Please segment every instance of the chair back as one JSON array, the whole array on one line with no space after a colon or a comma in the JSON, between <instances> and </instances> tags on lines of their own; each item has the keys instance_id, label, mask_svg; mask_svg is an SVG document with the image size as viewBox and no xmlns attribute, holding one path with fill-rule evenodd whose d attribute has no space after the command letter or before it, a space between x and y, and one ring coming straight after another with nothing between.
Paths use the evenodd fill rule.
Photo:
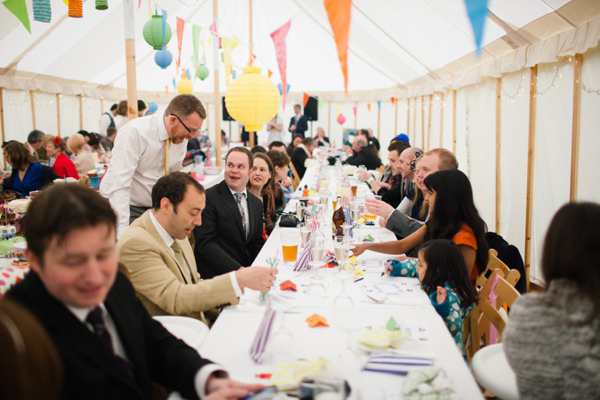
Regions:
<instances>
[{"instance_id":1,"label":"chair back","mask_svg":"<svg viewBox=\"0 0 600 400\"><path fill-rule=\"evenodd\" d=\"M290 166L292 173L292 185L294 189L295 190L296 190L300 182L300 178L293 164L293 163L290 162L289 166Z\"/></svg>"},{"instance_id":2,"label":"chair back","mask_svg":"<svg viewBox=\"0 0 600 400\"><path fill-rule=\"evenodd\" d=\"M380 179L382 177L385 170L385 164L384 166L383 164L379 166L376 170L379 174Z\"/></svg>"},{"instance_id":3,"label":"chair back","mask_svg":"<svg viewBox=\"0 0 600 400\"><path fill-rule=\"evenodd\" d=\"M489 258L488 263L484 272L477 277L476 282L476 288L483 288L485 284L489 278L487 278L492 272L498 269L502 271L504 279L508 282L514 287L518 281L520 277L520 272L514 269L511 269L497 257L498 254L496 250L490 248L489 253Z\"/></svg>"}]
</instances>

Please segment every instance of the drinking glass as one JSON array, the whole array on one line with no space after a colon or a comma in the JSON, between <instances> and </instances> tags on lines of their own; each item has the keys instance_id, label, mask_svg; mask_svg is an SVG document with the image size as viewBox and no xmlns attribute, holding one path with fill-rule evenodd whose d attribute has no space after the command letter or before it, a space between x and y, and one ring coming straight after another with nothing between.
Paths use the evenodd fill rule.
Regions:
<instances>
[{"instance_id":1,"label":"drinking glass","mask_svg":"<svg viewBox=\"0 0 600 400\"><path fill-rule=\"evenodd\" d=\"M286 327L284 319L285 315L283 310L277 310L275 318L277 323L277 327L270 337L267 354L269 362L276 364L279 363L288 363L296 360L295 341L291 332Z\"/></svg>"},{"instance_id":2,"label":"drinking glass","mask_svg":"<svg viewBox=\"0 0 600 400\"><path fill-rule=\"evenodd\" d=\"M307 243L311 234L311 230L306 226L302 226L300 229L300 232L303 246L306 246Z\"/></svg>"},{"instance_id":3,"label":"drinking glass","mask_svg":"<svg viewBox=\"0 0 600 400\"><path fill-rule=\"evenodd\" d=\"M307 298L307 302L308 306L315 307L322 306L326 294L325 279L311 279L307 288L306 292Z\"/></svg>"},{"instance_id":4,"label":"drinking glass","mask_svg":"<svg viewBox=\"0 0 600 400\"><path fill-rule=\"evenodd\" d=\"M347 247L342 236L342 238L337 237L334 244L334 249L336 258L338 262L339 267L339 271L343 271L346 260L347 254Z\"/></svg>"},{"instance_id":5,"label":"drinking glass","mask_svg":"<svg viewBox=\"0 0 600 400\"><path fill-rule=\"evenodd\" d=\"M297 257L298 246L299 240L298 233L296 229L282 229L281 234L281 242L282 246L283 258L284 263L292 263L296 261Z\"/></svg>"},{"instance_id":6,"label":"drinking glass","mask_svg":"<svg viewBox=\"0 0 600 400\"><path fill-rule=\"evenodd\" d=\"M361 366L361 361L359 355L353 350L353 332L360 329L360 322L356 312L354 301L348 292L347 284L350 280L350 276L342 277L342 289L339 295L334 299L333 306L334 317L333 322L336 328L346 332L346 344L345 348L338 356L336 362L336 372L340 374L343 378L350 380L359 370Z\"/></svg>"}]
</instances>

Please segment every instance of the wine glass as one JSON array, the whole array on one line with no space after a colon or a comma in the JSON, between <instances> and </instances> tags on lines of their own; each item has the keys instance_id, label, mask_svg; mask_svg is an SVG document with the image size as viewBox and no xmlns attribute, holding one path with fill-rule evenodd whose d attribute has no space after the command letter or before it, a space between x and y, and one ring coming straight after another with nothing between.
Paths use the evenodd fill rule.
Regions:
<instances>
[{"instance_id":1,"label":"wine glass","mask_svg":"<svg viewBox=\"0 0 600 400\"><path fill-rule=\"evenodd\" d=\"M315 237L312 239L312 243L311 254L312 260L309 264L313 270L313 274L312 279L317 279L315 280L323 279L319 274L319 267L323 264L324 248L324 238L318 237L315 233Z\"/></svg>"},{"instance_id":2,"label":"wine glass","mask_svg":"<svg viewBox=\"0 0 600 400\"><path fill-rule=\"evenodd\" d=\"M351 277L347 276L342 278L342 290L334 300L333 305L333 309L334 315L333 322L336 328L346 332L346 344L345 348L338 356L336 362L336 371L343 377L350 380L354 374L358 372L361 366L361 361L359 355L353 350L353 332L360 329L360 322L357 316L355 305L353 300L348 291L347 285Z\"/></svg>"},{"instance_id":3,"label":"wine glass","mask_svg":"<svg viewBox=\"0 0 600 400\"><path fill-rule=\"evenodd\" d=\"M326 295L325 280L323 279L311 279L308 286L306 291L307 299L307 305L314 307L318 306L322 306L324 299Z\"/></svg>"},{"instance_id":4,"label":"wine glass","mask_svg":"<svg viewBox=\"0 0 600 400\"><path fill-rule=\"evenodd\" d=\"M277 327L270 337L267 356L269 361L275 364L282 363L291 362L296 360L295 341L291 332L286 328L285 319L285 314L284 310L277 310L276 313L275 318L278 322Z\"/></svg>"},{"instance_id":5,"label":"wine glass","mask_svg":"<svg viewBox=\"0 0 600 400\"><path fill-rule=\"evenodd\" d=\"M346 261L347 253L347 248L344 242L344 238L342 237L336 237L334 245L335 256L339 266L339 271L342 271L344 267Z\"/></svg>"}]
</instances>

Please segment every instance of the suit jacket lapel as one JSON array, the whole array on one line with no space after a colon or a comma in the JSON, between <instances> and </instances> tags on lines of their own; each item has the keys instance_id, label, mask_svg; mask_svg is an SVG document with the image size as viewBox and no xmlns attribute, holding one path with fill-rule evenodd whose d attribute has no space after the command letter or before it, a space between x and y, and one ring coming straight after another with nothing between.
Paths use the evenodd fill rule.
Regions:
<instances>
[{"instance_id":1,"label":"suit jacket lapel","mask_svg":"<svg viewBox=\"0 0 600 400\"><path fill-rule=\"evenodd\" d=\"M221 198L223 202L229 209L234 217L239 229L239 232L243 235L243 226L240 212L236 201L231 193L231 192L225 181L222 181L219 185L220 198Z\"/></svg>"}]
</instances>

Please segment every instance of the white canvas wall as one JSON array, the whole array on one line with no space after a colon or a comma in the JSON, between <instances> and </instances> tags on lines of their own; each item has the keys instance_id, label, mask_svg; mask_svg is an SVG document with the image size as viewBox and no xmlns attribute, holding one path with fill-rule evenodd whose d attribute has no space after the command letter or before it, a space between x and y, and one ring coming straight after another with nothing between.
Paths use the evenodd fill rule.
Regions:
<instances>
[{"instance_id":1,"label":"white canvas wall","mask_svg":"<svg viewBox=\"0 0 600 400\"><path fill-rule=\"evenodd\" d=\"M36 129L40 130L47 134L57 135L58 129L58 121L56 99L56 95L40 92L35 92L34 95L35 115L36 123Z\"/></svg>"}]
</instances>

